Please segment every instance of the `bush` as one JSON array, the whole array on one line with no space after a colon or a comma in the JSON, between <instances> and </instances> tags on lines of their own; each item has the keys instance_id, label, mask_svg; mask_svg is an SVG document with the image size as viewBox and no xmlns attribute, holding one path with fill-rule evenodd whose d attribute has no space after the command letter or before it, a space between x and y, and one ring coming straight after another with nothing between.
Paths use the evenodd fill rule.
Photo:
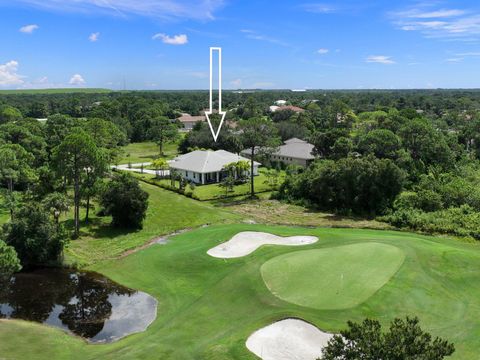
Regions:
<instances>
[{"instance_id":1,"label":"bush","mask_svg":"<svg viewBox=\"0 0 480 360\"><path fill-rule=\"evenodd\" d=\"M112 216L112 223L115 227L138 228L142 228L148 206L148 193L140 188L138 180L126 173L113 176L115 177L107 185L101 197L101 204L104 208L106 214Z\"/></svg>"},{"instance_id":2,"label":"bush","mask_svg":"<svg viewBox=\"0 0 480 360\"><path fill-rule=\"evenodd\" d=\"M20 208L13 220L3 226L2 240L7 244L15 248L22 265L26 267L38 265L47 265L58 262L67 241L66 232L50 218L48 213L38 204L28 204Z\"/></svg>"},{"instance_id":3,"label":"bush","mask_svg":"<svg viewBox=\"0 0 480 360\"><path fill-rule=\"evenodd\" d=\"M12 274L20 270L21 266L20 261L14 248L7 245L4 241L0 241L0 281L5 278L7 278Z\"/></svg>"},{"instance_id":4,"label":"bush","mask_svg":"<svg viewBox=\"0 0 480 360\"><path fill-rule=\"evenodd\" d=\"M480 240L480 213L468 205L464 205L460 207L453 207L448 209L431 212L424 212L418 209L398 209L390 214L378 218L378 220L386 222L396 227L414 230L424 232L430 234L449 234L462 237L469 237Z\"/></svg>"},{"instance_id":5,"label":"bush","mask_svg":"<svg viewBox=\"0 0 480 360\"><path fill-rule=\"evenodd\" d=\"M377 159L372 157L364 158L346 158L335 162L330 160L317 161L308 168L304 173L288 175L279 192L280 196L291 201L306 200L311 204L327 210L345 213L369 214L370 215L382 213L391 206L392 202L401 190L405 176L403 171L398 168L392 160L386 159Z\"/></svg>"},{"instance_id":6,"label":"bush","mask_svg":"<svg viewBox=\"0 0 480 360\"><path fill-rule=\"evenodd\" d=\"M322 352L321 360L352 359L374 359L391 360L408 359L441 360L448 356L452 355L455 351L454 345L445 340L438 338L432 339L431 335L420 328L418 318L411 318L407 317L406 320L398 319L392 321L388 330L383 333L381 325L377 320L366 319L361 323L348 322L349 329L341 331L341 335L336 335L330 340Z\"/></svg>"}]
</instances>

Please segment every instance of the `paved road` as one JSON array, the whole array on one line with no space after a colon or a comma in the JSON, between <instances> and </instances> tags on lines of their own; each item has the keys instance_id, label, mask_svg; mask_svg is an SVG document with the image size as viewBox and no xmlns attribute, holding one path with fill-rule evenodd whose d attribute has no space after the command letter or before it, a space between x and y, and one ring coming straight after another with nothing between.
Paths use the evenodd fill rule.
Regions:
<instances>
[{"instance_id":1,"label":"paved road","mask_svg":"<svg viewBox=\"0 0 480 360\"><path fill-rule=\"evenodd\" d=\"M126 164L118 165L112 165L111 167L112 169L116 169L124 171L128 171L140 173L150 174L155 175L157 174L156 170L146 169L150 164L151 166L151 162L147 162L143 163ZM168 176L170 175L170 171L168 170L158 170L159 174L163 176ZM143 168L143 172L141 168L143 164L144 170Z\"/></svg>"}]
</instances>

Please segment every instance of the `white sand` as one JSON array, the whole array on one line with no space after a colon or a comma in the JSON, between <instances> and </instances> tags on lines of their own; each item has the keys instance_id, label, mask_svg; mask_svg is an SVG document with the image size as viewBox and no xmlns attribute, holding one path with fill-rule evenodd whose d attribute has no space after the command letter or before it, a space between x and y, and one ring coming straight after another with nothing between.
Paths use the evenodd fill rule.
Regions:
<instances>
[{"instance_id":1,"label":"white sand","mask_svg":"<svg viewBox=\"0 0 480 360\"><path fill-rule=\"evenodd\" d=\"M210 256L220 258L235 258L245 256L251 253L263 245L284 245L295 246L312 244L318 241L318 238L313 236L300 236L282 237L267 233L246 231L247 232L241 232L233 236L230 240L219 245L207 251Z\"/></svg>"},{"instance_id":2,"label":"white sand","mask_svg":"<svg viewBox=\"0 0 480 360\"><path fill-rule=\"evenodd\" d=\"M286 319L267 326L254 332L247 340L246 345L248 349L263 360L314 360L319 358L322 354L322 350L327 344L333 335L328 333L323 332L314 326L304 321L297 319Z\"/></svg>"}]
</instances>

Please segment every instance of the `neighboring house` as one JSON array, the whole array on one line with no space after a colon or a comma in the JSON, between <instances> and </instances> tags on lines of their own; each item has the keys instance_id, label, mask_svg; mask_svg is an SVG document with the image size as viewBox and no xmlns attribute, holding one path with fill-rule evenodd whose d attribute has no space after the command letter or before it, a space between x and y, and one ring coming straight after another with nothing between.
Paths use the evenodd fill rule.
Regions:
<instances>
[{"instance_id":1,"label":"neighboring house","mask_svg":"<svg viewBox=\"0 0 480 360\"><path fill-rule=\"evenodd\" d=\"M271 159L274 161L278 161L283 163L287 165L294 164L304 166L308 166L310 162L314 160L315 156L311 154L315 146L303 140L297 138L293 138L284 142L284 145L281 145L276 153L272 154Z\"/></svg>"},{"instance_id":2,"label":"neighboring house","mask_svg":"<svg viewBox=\"0 0 480 360\"><path fill-rule=\"evenodd\" d=\"M275 105L279 106L283 106L287 104L287 101L285 100L277 100L276 102L275 100Z\"/></svg>"},{"instance_id":3,"label":"neighboring house","mask_svg":"<svg viewBox=\"0 0 480 360\"><path fill-rule=\"evenodd\" d=\"M315 146L303 140L297 138L293 138L284 142L284 144L280 146L276 152L270 155L270 160L280 162L286 165L294 164L306 167L315 159L315 156L311 154ZM248 149L241 152L243 155L248 156L250 151Z\"/></svg>"},{"instance_id":4,"label":"neighboring house","mask_svg":"<svg viewBox=\"0 0 480 360\"><path fill-rule=\"evenodd\" d=\"M182 113L180 117L176 119L181 122L183 125L185 131L189 131L193 129L193 128L197 122L202 122L206 121L206 117L202 115L203 116L191 116L190 114L186 113Z\"/></svg>"},{"instance_id":5,"label":"neighboring house","mask_svg":"<svg viewBox=\"0 0 480 360\"><path fill-rule=\"evenodd\" d=\"M198 184L217 183L221 181L228 174L224 171L224 167L229 164L243 160L249 161L249 159L224 150L210 151L211 150L204 151L198 150L177 157L170 162L170 169L176 171L183 178L189 182L193 182ZM257 162L254 162L254 176L258 175L258 168L261 164ZM245 175L251 175L248 170Z\"/></svg>"}]
</instances>

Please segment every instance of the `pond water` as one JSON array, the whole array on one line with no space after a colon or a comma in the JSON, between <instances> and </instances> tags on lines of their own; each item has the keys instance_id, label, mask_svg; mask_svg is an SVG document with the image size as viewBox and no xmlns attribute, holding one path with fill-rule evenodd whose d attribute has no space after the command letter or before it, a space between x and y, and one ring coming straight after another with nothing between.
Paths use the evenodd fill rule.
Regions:
<instances>
[{"instance_id":1,"label":"pond water","mask_svg":"<svg viewBox=\"0 0 480 360\"><path fill-rule=\"evenodd\" d=\"M46 268L14 275L9 282L0 284L0 318L7 318L29 320L57 327L82 337L93 343L112 342L130 334L143 331L151 324L156 317L157 305L156 299L145 293L124 287L97 273L62 269Z\"/></svg>"}]
</instances>

